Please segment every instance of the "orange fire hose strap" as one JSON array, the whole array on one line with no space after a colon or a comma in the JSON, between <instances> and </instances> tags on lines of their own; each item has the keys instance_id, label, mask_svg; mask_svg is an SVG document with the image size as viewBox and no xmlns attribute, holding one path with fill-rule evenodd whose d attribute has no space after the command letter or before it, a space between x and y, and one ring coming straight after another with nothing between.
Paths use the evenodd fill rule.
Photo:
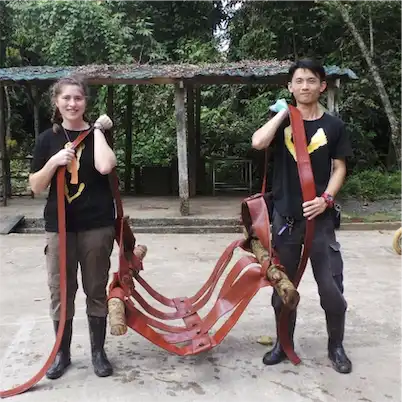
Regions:
<instances>
[{"instance_id":1,"label":"orange fire hose strap","mask_svg":"<svg viewBox=\"0 0 402 402\"><path fill-rule=\"evenodd\" d=\"M60 298L61 302L60 313L60 321L54 345L48 358L38 373L25 383L11 389L0 391L0 399L17 395L27 391L39 382L43 377L53 362L59 349L64 331L66 319L67 292L66 277L66 258L67 254L66 247L66 228L65 205L65 196L64 191L66 166L64 166L58 168L56 175L57 181L57 196L59 239L59 258L60 280ZM92 127L88 130L82 132L72 144L72 148L76 148L86 137L92 130Z\"/></svg>"}]
</instances>

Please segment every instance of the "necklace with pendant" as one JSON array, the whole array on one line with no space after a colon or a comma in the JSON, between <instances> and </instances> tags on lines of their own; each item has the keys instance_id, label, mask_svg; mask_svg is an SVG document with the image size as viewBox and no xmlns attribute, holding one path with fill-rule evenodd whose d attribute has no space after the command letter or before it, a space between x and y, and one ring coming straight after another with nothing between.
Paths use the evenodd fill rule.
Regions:
<instances>
[{"instance_id":1,"label":"necklace with pendant","mask_svg":"<svg viewBox=\"0 0 402 402\"><path fill-rule=\"evenodd\" d=\"M65 144L65 148L70 148L72 143L71 139L66 130L62 125L62 127L63 131L66 138L67 139L67 143Z\"/></svg>"},{"instance_id":2,"label":"necklace with pendant","mask_svg":"<svg viewBox=\"0 0 402 402\"><path fill-rule=\"evenodd\" d=\"M62 127L63 131L67 140L67 142L64 147L66 148L70 148L72 145L73 141L71 141L71 139L66 130L62 125ZM78 135L78 136L84 131L86 130L81 130Z\"/></svg>"}]
</instances>

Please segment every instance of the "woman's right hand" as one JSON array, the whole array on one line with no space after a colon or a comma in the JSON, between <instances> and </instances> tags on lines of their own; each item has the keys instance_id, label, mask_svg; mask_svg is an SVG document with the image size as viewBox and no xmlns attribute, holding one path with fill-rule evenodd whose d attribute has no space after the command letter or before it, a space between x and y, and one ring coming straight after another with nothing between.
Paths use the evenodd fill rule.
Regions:
<instances>
[{"instance_id":1,"label":"woman's right hand","mask_svg":"<svg viewBox=\"0 0 402 402\"><path fill-rule=\"evenodd\" d=\"M56 166L64 166L69 164L75 156L75 150L71 148L67 148L61 150L52 157L52 159Z\"/></svg>"}]
</instances>

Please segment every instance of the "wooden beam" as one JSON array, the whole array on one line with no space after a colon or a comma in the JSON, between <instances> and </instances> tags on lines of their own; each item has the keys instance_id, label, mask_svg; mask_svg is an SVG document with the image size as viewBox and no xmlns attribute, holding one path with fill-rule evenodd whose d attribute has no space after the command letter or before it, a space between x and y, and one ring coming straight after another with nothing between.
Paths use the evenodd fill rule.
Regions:
<instances>
[{"instance_id":1,"label":"wooden beam","mask_svg":"<svg viewBox=\"0 0 402 402\"><path fill-rule=\"evenodd\" d=\"M196 146L195 130L194 107L194 88L192 84L188 84L186 87L187 97L187 121L188 143L188 152L189 174L189 193L190 197L196 196L197 175L196 177L197 171Z\"/></svg>"},{"instance_id":2,"label":"wooden beam","mask_svg":"<svg viewBox=\"0 0 402 402\"><path fill-rule=\"evenodd\" d=\"M126 120L126 127L125 150L125 164L124 185L125 193L129 193L131 188L132 154L132 95L133 89L130 84L127 88L127 97Z\"/></svg>"},{"instance_id":3,"label":"wooden beam","mask_svg":"<svg viewBox=\"0 0 402 402\"><path fill-rule=\"evenodd\" d=\"M8 158L7 155L6 137L5 122L4 97L4 89L2 85L0 85L0 145L2 176L2 182L3 202L3 206L7 206L8 189L7 165Z\"/></svg>"},{"instance_id":4,"label":"wooden beam","mask_svg":"<svg viewBox=\"0 0 402 402\"><path fill-rule=\"evenodd\" d=\"M274 88L282 88L287 85L287 73L285 74L272 76L258 77L253 76L249 77L241 76L230 76L226 75L222 76L217 75L209 76L199 76L192 78L177 78L165 77L143 78L115 78L87 77L87 81L88 85L158 85L175 84L179 82L189 82L195 85L222 85L226 84L239 85L252 85L257 84L270 85ZM0 81L3 85L14 86L21 85L25 80L7 78L3 77ZM57 77L52 78L34 79L28 79L29 83L50 85L58 79ZM327 82L330 84L338 79L331 76L327 76ZM343 77L343 81L349 81L347 77Z\"/></svg>"},{"instance_id":5,"label":"wooden beam","mask_svg":"<svg viewBox=\"0 0 402 402\"><path fill-rule=\"evenodd\" d=\"M185 95L184 84L181 82L175 85L175 113L176 121L177 143L178 167L179 185L180 211L181 215L190 215L189 194L188 169L187 152L186 118L185 103Z\"/></svg>"}]
</instances>

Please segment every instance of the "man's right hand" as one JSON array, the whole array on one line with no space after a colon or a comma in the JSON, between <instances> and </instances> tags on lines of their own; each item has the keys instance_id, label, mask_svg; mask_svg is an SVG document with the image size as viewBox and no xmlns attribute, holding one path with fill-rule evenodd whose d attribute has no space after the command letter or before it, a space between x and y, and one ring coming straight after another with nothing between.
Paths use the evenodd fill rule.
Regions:
<instances>
[{"instance_id":1,"label":"man's right hand","mask_svg":"<svg viewBox=\"0 0 402 402\"><path fill-rule=\"evenodd\" d=\"M278 99L275 104L270 106L269 109L274 112L278 113L283 110L289 111L288 110L288 105L285 99L281 98L283 99Z\"/></svg>"},{"instance_id":2,"label":"man's right hand","mask_svg":"<svg viewBox=\"0 0 402 402\"><path fill-rule=\"evenodd\" d=\"M68 165L72 160L75 156L75 150L71 148L67 148L61 150L51 158L56 166L61 166Z\"/></svg>"}]
</instances>

